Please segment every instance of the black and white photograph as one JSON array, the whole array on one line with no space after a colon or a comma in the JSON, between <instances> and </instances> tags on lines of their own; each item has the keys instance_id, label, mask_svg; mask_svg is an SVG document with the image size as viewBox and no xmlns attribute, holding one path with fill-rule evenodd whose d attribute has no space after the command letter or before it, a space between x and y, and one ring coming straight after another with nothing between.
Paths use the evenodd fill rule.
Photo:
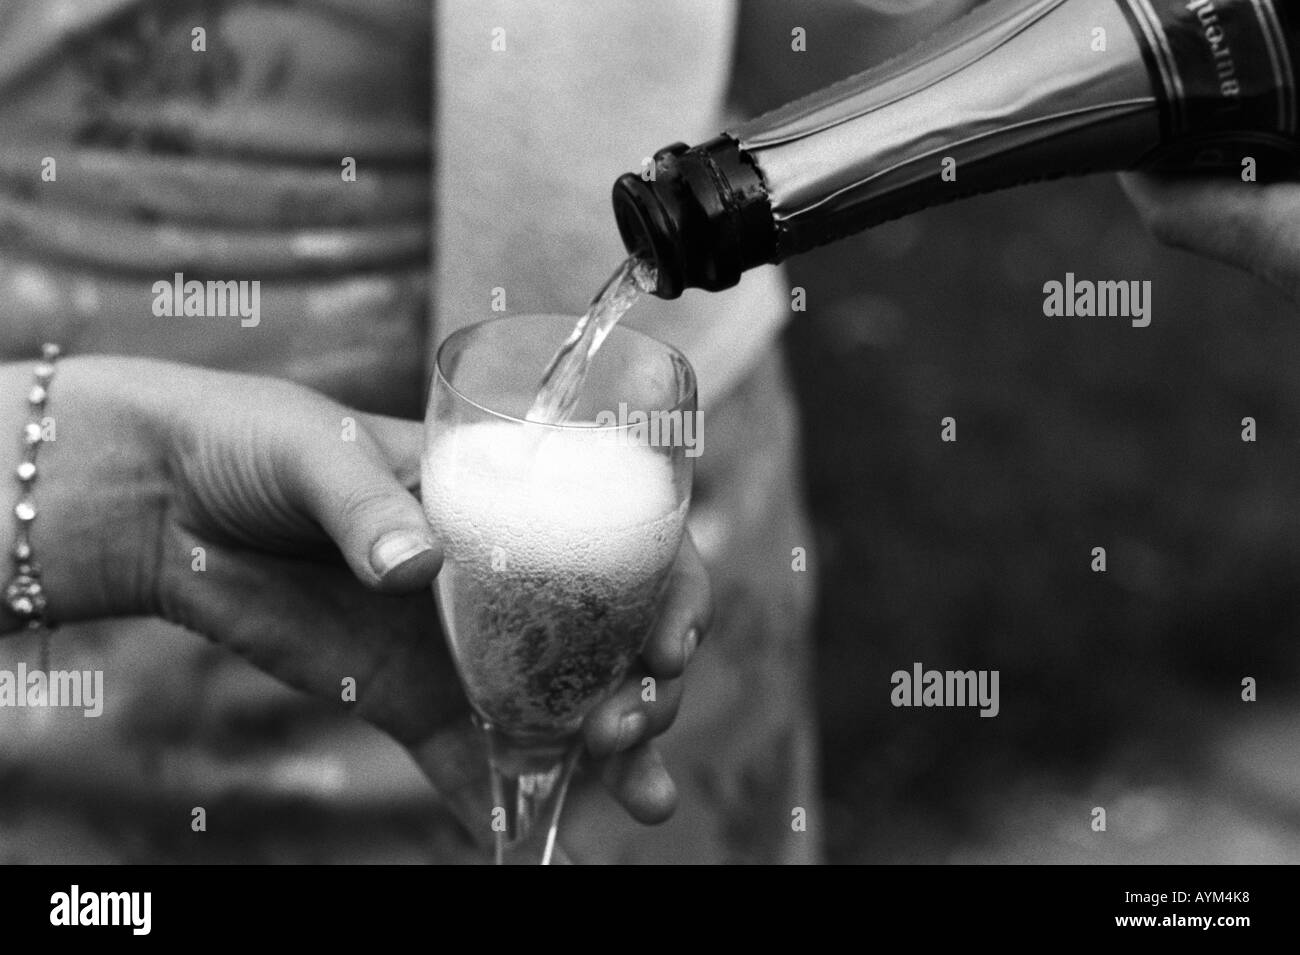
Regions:
<instances>
[{"instance_id":1,"label":"black and white photograph","mask_svg":"<svg viewBox=\"0 0 1300 955\"><path fill-rule=\"evenodd\" d=\"M33 865L56 887L31 924L151 933L149 892L113 894L115 866L144 889L214 867L292 865L864 865L972 867L1095 867L1112 881L1076 910L1117 936L1158 926L1236 935L1253 922L1239 867L1300 864L1300 7L1292 0L0 0L0 467L6 514L0 512L0 857L13 881ZM1197 867L1199 878L1155 876L1153 866Z\"/></svg>"}]
</instances>

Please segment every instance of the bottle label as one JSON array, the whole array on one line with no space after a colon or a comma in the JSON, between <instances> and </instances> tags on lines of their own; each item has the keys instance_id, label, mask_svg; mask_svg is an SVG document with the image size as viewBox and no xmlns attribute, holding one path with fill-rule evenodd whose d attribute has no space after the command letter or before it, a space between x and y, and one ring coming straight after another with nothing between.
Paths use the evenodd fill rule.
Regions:
<instances>
[{"instance_id":1,"label":"bottle label","mask_svg":"<svg viewBox=\"0 0 1300 955\"><path fill-rule=\"evenodd\" d=\"M1142 44L1151 74L1158 79L1162 98L1162 121L1165 141L1223 132L1258 132L1293 137L1297 132L1295 55L1300 51L1294 14L1287 15L1284 3L1273 0L1119 0Z\"/></svg>"}]
</instances>

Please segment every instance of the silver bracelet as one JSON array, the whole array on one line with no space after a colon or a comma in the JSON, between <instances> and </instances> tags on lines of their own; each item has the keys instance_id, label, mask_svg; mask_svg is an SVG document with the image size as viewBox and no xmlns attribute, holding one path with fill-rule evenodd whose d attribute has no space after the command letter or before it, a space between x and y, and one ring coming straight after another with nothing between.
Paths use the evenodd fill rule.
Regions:
<instances>
[{"instance_id":1,"label":"silver bracelet","mask_svg":"<svg viewBox=\"0 0 1300 955\"><path fill-rule=\"evenodd\" d=\"M41 566L34 558L30 534L38 512L32 492L37 478L37 456L43 440L42 420L61 349L57 345L48 343L42 346L42 359L34 368L34 381L28 396L29 420L22 433L23 456L15 471L20 488L20 497L13 510L17 521L15 541L12 552L15 568L3 594L8 609L30 629L41 631L40 670L48 672L48 638L54 627L48 613L48 601L43 587Z\"/></svg>"}]
</instances>

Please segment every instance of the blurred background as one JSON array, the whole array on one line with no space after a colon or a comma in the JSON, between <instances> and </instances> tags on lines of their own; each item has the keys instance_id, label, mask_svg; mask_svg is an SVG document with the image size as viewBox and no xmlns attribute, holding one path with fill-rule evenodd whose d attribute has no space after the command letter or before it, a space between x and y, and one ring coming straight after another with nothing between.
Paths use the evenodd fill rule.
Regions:
<instances>
[{"instance_id":1,"label":"blurred background","mask_svg":"<svg viewBox=\"0 0 1300 955\"><path fill-rule=\"evenodd\" d=\"M1294 307L1243 274L1159 247L1142 230L1112 176L1037 185L927 211L788 263L790 283L807 289L808 312L794 316L784 341L802 407L806 490L815 525L820 589L816 644L826 856L830 862L1300 862L1300 693L1294 635L1300 616L1300 377L1292 367L1300 339ZM476 856L452 831L425 782L393 742L369 727L337 717L197 639L142 621L126 636L105 626L68 627L55 642L54 664L106 669L105 684L131 687L131 699L93 722L66 711L7 711L0 726L0 862L418 861ZM732 100L746 114L773 106L901 51L964 4L901 0L744 0ZM1154 319L1144 330L1117 320L1044 318L1041 285L1064 274L1153 280ZM969 710L891 708L889 674L912 665L1000 670L1001 714L985 720ZM36 660L34 640L0 640L0 668ZM338 382L344 373L324 350L299 376ZM789 56L791 22L806 27L813 56ZM199 804L208 812L207 837L193 839L185 822ZM41 332L36 321L9 334L13 350ZM938 441L940 418L958 419L957 443ZM1107 573L1088 569L1094 545L1108 549ZM1258 703L1240 701L1243 677L1258 680ZM1242 417L1257 419L1259 441L1241 442ZM1108 832L1089 829L1094 806L1107 808Z\"/></svg>"}]
</instances>

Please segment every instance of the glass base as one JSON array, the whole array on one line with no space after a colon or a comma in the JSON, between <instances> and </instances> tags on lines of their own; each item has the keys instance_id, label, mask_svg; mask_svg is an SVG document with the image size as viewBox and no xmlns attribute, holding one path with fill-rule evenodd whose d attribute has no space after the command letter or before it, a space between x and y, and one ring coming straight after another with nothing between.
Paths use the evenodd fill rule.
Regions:
<instances>
[{"instance_id":1,"label":"glass base","mask_svg":"<svg viewBox=\"0 0 1300 955\"><path fill-rule=\"evenodd\" d=\"M581 738L544 743L519 742L479 720L486 735L491 769L493 802L492 815L496 864L551 864L554 858L558 825L569 783L582 749Z\"/></svg>"}]
</instances>

